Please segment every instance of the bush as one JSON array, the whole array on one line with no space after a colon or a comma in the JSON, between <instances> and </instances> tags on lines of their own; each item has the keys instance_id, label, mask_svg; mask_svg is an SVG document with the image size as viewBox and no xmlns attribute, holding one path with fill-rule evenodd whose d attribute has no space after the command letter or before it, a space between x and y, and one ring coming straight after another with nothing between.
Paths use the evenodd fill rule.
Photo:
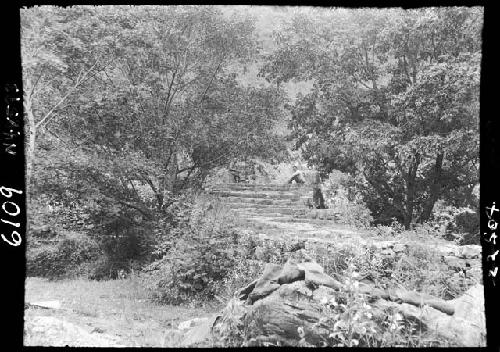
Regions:
<instances>
[{"instance_id":1,"label":"bush","mask_svg":"<svg viewBox=\"0 0 500 352\"><path fill-rule=\"evenodd\" d=\"M178 304L196 300L212 300L225 276L235 268L238 249L237 234L229 223L229 217L227 213L216 200L205 198L199 198L192 205L188 216L168 233L176 239L167 236L162 243L157 246L156 254L162 256L146 268L146 285L151 291L154 299L163 303Z\"/></svg>"},{"instance_id":2,"label":"bush","mask_svg":"<svg viewBox=\"0 0 500 352\"><path fill-rule=\"evenodd\" d=\"M338 216L338 222L344 224L359 227L369 227L373 220L373 218L370 211L364 202L360 193L356 191L355 183L352 177L337 170L333 170L330 174L328 178L323 184L323 191L328 208L334 209Z\"/></svg>"},{"instance_id":3,"label":"bush","mask_svg":"<svg viewBox=\"0 0 500 352\"><path fill-rule=\"evenodd\" d=\"M459 245L480 244L480 218L478 212L466 207L460 208L445 204L444 201L438 201L433 210L432 223L435 227L440 229L443 238L447 240L454 241Z\"/></svg>"},{"instance_id":4,"label":"bush","mask_svg":"<svg viewBox=\"0 0 500 352\"><path fill-rule=\"evenodd\" d=\"M130 263L137 262L147 263L151 261L154 248L156 242L154 228L156 224L156 220L145 220L139 213L128 210L130 209L110 208L102 208L98 212L93 214L92 220L98 224L90 234L91 238L95 240L104 255L95 264L95 273L91 276L96 279L116 278L120 270L130 271Z\"/></svg>"},{"instance_id":5,"label":"bush","mask_svg":"<svg viewBox=\"0 0 500 352\"><path fill-rule=\"evenodd\" d=\"M58 235L57 231L56 231L51 227L49 225L45 225L39 226L34 225L30 227L29 238L30 241L44 240L48 240L55 239Z\"/></svg>"},{"instance_id":6,"label":"bush","mask_svg":"<svg viewBox=\"0 0 500 352\"><path fill-rule=\"evenodd\" d=\"M474 212L466 209L455 216L454 221L455 226L453 230L459 233L457 241L459 245L468 245L473 244L480 245L480 218L478 212Z\"/></svg>"},{"instance_id":7,"label":"bush","mask_svg":"<svg viewBox=\"0 0 500 352\"><path fill-rule=\"evenodd\" d=\"M63 237L56 246L46 245L38 246L29 246L27 256L27 276L36 276L47 277L53 279L71 276L77 269L80 265L94 261L102 254L96 242L84 235L72 233L65 233Z\"/></svg>"},{"instance_id":8,"label":"bush","mask_svg":"<svg viewBox=\"0 0 500 352\"><path fill-rule=\"evenodd\" d=\"M405 231L404 226L395 219L393 219L391 224L388 226L377 224L375 234L376 236L384 238L393 238L397 237L403 233Z\"/></svg>"},{"instance_id":9,"label":"bush","mask_svg":"<svg viewBox=\"0 0 500 352\"><path fill-rule=\"evenodd\" d=\"M221 297L222 301L225 302L232 298L235 293L240 289L247 286L251 282L256 279L262 274L265 263L260 260L253 259L241 258L223 280L217 291L217 296Z\"/></svg>"},{"instance_id":10,"label":"bush","mask_svg":"<svg viewBox=\"0 0 500 352\"><path fill-rule=\"evenodd\" d=\"M343 274L347 268L347 263L356 255L356 251L354 248L344 247L331 246L325 247L321 246L315 246L313 250L309 250L308 254L323 267L326 273L334 277L338 274Z\"/></svg>"}]
</instances>

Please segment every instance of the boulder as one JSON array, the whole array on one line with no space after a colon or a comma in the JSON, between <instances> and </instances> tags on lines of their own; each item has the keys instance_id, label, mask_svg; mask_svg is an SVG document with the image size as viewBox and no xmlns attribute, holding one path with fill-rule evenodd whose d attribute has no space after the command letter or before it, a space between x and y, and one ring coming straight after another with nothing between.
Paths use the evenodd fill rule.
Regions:
<instances>
[{"instance_id":1,"label":"boulder","mask_svg":"<svg viewBox=\"0 0 500 352\"><path fill-rule=\"evenodd\" d=\"M484 308L484 289L482 285L476 285L468 290L465 294L458 298L447 302L453 309L454 315L443 314L438 310L428 305L418 308L416 306L404 303L396 306L407 318L411 318L419 320L426 329L435 332L439 335L461 346L468 347L485 347L486 332ZM388 305L393 304L386 301L384 304Z\"/></svg>"},{"instance_id":2,"label":"boulder","mask_svg":"<svg viewBox=\"0 0 500 352\"><path fill-rule=\"evenodd\" d=\"M251 304L262 298L267 296L281 286L277 283L273 283L267 282L259 287L256 286L252 292L250 294L247 299L247 303Z\"/></svg>"},{"instance_id":3,"label":"boulder","mask_svg":"<svg viewBox=\"0 0 500 352\"><path fill-rule=\"evenodd\" d=\"M466 271L466 275L467 277L472 279L476 281L475 282L479 283L482 282L483 271L481 267L479 266L475 266Z\"/></svg>"},{"instance_id":4,"label":"boulder","mask_svg":"<svg viewBox=\"0 0 500 352\"><path fill-rule=\"evenodd\" d=\"M190 329L191 328L201 324L202 323L208 320L208 318L195 318L179 323L179 324L177 328L180 330Z\"/></svg>"},{"instance_id":5,"label":"boulder","mask_svg":"<svg viewBox=\"0 0 500 352\"><path fill-rule=\"evenodd\" d=\"M467 346L484 346L485 333L486 329L485 322L484 286L480 284L477 284L470 288L461 296L451 301L455 308L454 318L464 321L462 328L458 327L457 328L461 333L461 338Z\"/></svg>"},{"instance_id":6,"label":"boulder","mask_svg":"<svg viewBox=\"0 0 500 352\"><path fill-rule=\"evenodd\" d=\"M441 244L435 247L436 250L443 255L456 256L459 254L459 248L458 246L454 244L447 243L445 244Z\"/></svg>"},{"instance_id":7,"label":"boulder","mask_svg":"<svg viewBox=\"0 0 500 352\"><path fill-rule=\"evenodd\" d=\"M66 320L50 316L26 316L24 326L25 334L24 345L26 346L75 347L126 347L118 343L118 338L114 336L101 333L97 333L98 329L94 329L91 333L87 327L79 326Z\"/></svg>"},{"instance_id":8,"label":"boulder","mask_svg":"<svg viewBox=\"0 0 500 352\"><path fill-rule=\"evenodd\" d=\"M326 286L335 289L340 289L342 285L336 280L325 274L323 269L320 265L315 262L304 263L298 264L298 268L304 271L305 283L307 287L312 287L316 288L320 286Z\"/></svg>"},{"instance_id":9,"label":"boulder","mask_svg":"<svg viewBox=\"0 0 500 352\"><path fill-rule=\"evenodd\" d=\"M406 250L406 245L398 243L394 245L393 250L396 253L405 252Z\"/></svg>"},{"instance_id":10,"label":"boulder","mask_svg":"<svg viewBox=\"0 0 500 352\"><path fill-rule=\"evenodd\" d=\"M453 304L427 294L422 294L417 292L400 289L393 290L388 290L388 298L389 300L412 305L418 307L430 306L430 307L448 315L452 315L456 312Z\"/></svg>"},{"instance_id":11,"label":"boulder","mask_svg":"<svg viewBox=\"0 0 500 352\"><path fill-rule=\"evenodd\" d=\"M305 274L304 270L299 269L296 263L292 260L288 260L285 264L281 273L280 274L278 278L278 282L280 285L288 283L291 283L298 280L303 280L305 276Z\"/></svg>"},{"instance_id":12,"label":"boulder","mask_svg":"<svg viewBox=\"0 0 500 352\"><path fill-rule=\"evenodd\" d=\"M212 327L215 321L216 316L211 316L213 317L196 318L180 323L178 329L182 330L182 336L181 340L183 346L189 346L201 344L206 341L211 339L211 335Z\"/></svg>"},{"instance_id":13,"label":"boulder","mask_svg":"<svg viewBox=\"0 0 500 352\"><path fill-rule=\"evenodd\" d=\"M253 290L254 289L257 282L257 280L255 280L253 281L245 287L241 289L237 292L237 297L241 300L245 300L249 297L248 296Z\"/></svg>"},{"instance_id":14,"label":"boulder","mask_svg":"<svg viewBox=\"0 0 500 352\"><path fill-rule=\"evenodd\" d=\"M462 260L454 256L444 256L444 261L447 265L449 267L453 269L462 269L464 266L465 268L465 262Z\"/></svg>"},{"instance_id":15,"label":"boulder","mask_svg":"<svg viewBox=\"0 0 500 352\"><path fill-rule=\"evenodd\" d=\"M298 280L304 279L305 275L305 271L297 265L293 259L289 259L283 267L276 264L267 264L261 277L257 280L253 282L239 292L239 296L243 299L247 299L248 303L253 303L262 298L267 296L272 292L277 289L283 284L291 283ZM308 263L303 263L307 265Z\"/></svg>"},{"instance_id":16,"label":"boulder","mask_svg":"<svg viewBox=\"0 0 500 352\"><path fill-rule=\"evenodd\" d=\"M372 246L376 247L378 249L386 249L394 247L395 243L394 241L378 241L376 242L372 242Z\"/></svg>"},{"instance_id":17,"label":"boulder","mask_svg":"<svg viewBox=\"0 0 500 352\"><path fill-rule=\"evenodd\" d=\"M387 249L383 249L380 253L384 256L389 257L393 257L395 256L395 252L391 249L389 248L385 248Z\"/></svg>"},{"instance_id":18,"label":"boulder","mask_svg":"<svg viewBox=\"0 0 500 352\"><path fill-rule=\"evenodd\" d=\"M464 245L466 246L461 246L459 250L459 254L461 258L468 258L466 259L473 258L480 258L481 252L481 246L477 245Z\"/></svg>"}]
</instances>

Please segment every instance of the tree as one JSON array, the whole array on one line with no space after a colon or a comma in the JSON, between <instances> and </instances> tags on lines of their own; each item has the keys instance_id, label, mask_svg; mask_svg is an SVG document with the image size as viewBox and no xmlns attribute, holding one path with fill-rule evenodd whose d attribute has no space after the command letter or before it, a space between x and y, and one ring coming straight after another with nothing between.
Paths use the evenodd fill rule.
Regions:
<instances>
[{"instance_id":1,"label":"tree","mask_svg":"<svg viewBox=\"0 0 500 352\"><path fill-rule=\"evenodd\" d=\"M429 219L434 204L439 197L445 197L451 201L467 203L478 175L478 102L481 18L483 12L478 8L442 8L405 11L401 10L334 10L325 14L317 13L297 16L286 31L277 38L279 49L270 56L261 73L270 80L278 82L292 80L314 80L314 87L309 94L299 97L295 105L291 107L292 121L290 126L298 148L302 148L306 157L327 173L336 168L355 176L364 192L367 203L379 222L390 222L394 217L408 228L415 221L423 222Z\"/></svg>"},{"instance_id":2,"label":"tree","mask_svg":"<svg viewBox=\"0 0 500 352\"><path fill-rule=\"evenodd\" d=\"M27 185L31 180L33 160L36 147L37 132L58 116L71 101L99 72L103 72L112 61L114 47L113 43L116 34L113 30L114 26L107 26L107 22L102 22L96 11L88 7L75 6L69 9L65 9L54 7L36 7L21 10L21 39L24 95L23 99L27 130L26 153L27 163Z\"/></svg>"},{"instance_id":3,"label":"tree","mask_svg":"<svg viewBox=\"0 0 500 352\"><path fill-rule=\"evenodd\" d=\"M188 187L199 186L211 169L246 156L274 157L282 150L282 144L273 133L273 125L280 117L283 94L274 88L249 88L240 85L230 67L250 61L257 49L252 18L235 16L226 19L217 8L188 6L98 7L79 6L70 9L40 8L24 10L23 61L27 63L24 73L25 81L39 83L25 86L28 101L33 103L31 116L35 129L52 122L51 127L39 142L44 148L38 149L37 173L41 173L35 182L38 191L59 184L68 198L79 199L84 203L91 198L108 206L110 202L149 215L153 211L165 211L174 195ZM51 176L41 172L41 165L57 160L59 168ZM53 136L71 151L62 158L54 151ZM151 200L144 195L144 186L154 195ZM41 28L44 35L40 37L33 34ZM85 84L91 77L93 85Z\"/></svg>"},{"instance_id":4,"label":"tree","mask_svg":"<svg viewBox=\"0 0 500 352\"><path fill-rule=\"evenodd\" d=\"M200 187L212 169L247 157L276 158L284 149L283 143L275 133L275 124L282 118L283 92L273 86L249 87L239 83L237 68L256 58L258 46L252 17L235 15L226 18L218 8L198 6L154 6L132 7L124 6L102 7L78 6L71 8L39 7L22 10L22 50L26 119L29 133L28 168L30 195L30 223L46 223L49 216L51 226L84 232L97 241L104 254L100 276L128 266L130 260L147 261L152 259L153 246L167 237L173 238L183 229L175 229L189 212L182 208L189 205L189 191ZM39 204L45 207L42 211L34 212Z\"/></svg>"}]
</instances>

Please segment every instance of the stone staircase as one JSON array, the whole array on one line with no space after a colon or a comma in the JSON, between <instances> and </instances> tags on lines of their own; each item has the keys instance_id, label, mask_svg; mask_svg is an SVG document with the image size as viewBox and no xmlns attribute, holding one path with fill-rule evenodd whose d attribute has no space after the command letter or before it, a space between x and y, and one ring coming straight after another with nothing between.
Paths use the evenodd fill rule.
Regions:
<instances>
[{"instance_id":1,"label":"stone staircase","mask_svg":"<svg viewBox=\"0 0 500 352\"><path fill-rule=\"evenodd\" d=\"M235 183L218 185L210 190L211 194L221 197L228 206L234 211L243 217L247 218L251 218L255 216L266 215L273 217L280 217L303 213L307 210L306 203L309 196L312 196L312 188L309 186L284 185L244 184Z\"/></svg>"},{"instance_id":2,"label":"stone staircase","mask_svg":"<svg viewBox=\"0 0 500 352\"><path fill-rule=\"evenodd\" d=\"M336 234L352 235L354 232L346 226L337 223L334 210L330 209L321 210L317 209L312 209L308 206L308 202L312 202L313 188L311 184L301 185L293 184L289 185L271 184L226 183L213 186L207 192L220 198L223 203L233 212L242 228L259 233L263 233L269 236L278 235L283 235L295 237L322 237L330 238ZM329 217L323 216L313 219L311 215L316 212L329 213ZM363 231L356 230L354 233L358 234Z\"/></svg>"}]
</instances>

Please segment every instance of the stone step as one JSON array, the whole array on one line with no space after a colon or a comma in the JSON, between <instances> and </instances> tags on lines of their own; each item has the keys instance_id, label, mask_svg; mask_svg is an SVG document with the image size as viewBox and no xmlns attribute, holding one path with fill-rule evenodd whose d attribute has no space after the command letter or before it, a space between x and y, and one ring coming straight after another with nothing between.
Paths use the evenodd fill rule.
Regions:
<instances>
[{"instance_id":1,"label":"stone step","mask_svg":"<svg viewBox=\"0 0 500 352\"><path fill-rule=\"evenodd\" d=\"M245 186L234 186L218 185L204 190L209 191L236 191L259 192L293 192L299 194L308 194L313 192L313 188L309 186L298 187L288 186L280 186L276 187L272 186L261 186L257 187L249 186L251 187Z\"/></svg>"},{"instance_id":2,"label":"stone step","mask_svg":"<svg viewBox=\"0 0 500 352\"><path fill-rule=\"evenodd\" d=\"M289 222L290 219L293 219L293 216L289 214L272 213L262 214L250 213L238 212L237 210L233 211L238 214L238 217L240 220L247 221L245 220L254 221L276 222L285 223Z\"/></svg>"},{"instance_id":3,"label":"stone step","mask_svg":"<svg viewBox=\"0 0 500 352\"><path fill-rule=\"evenodd\" d=\"M245 215L252 214L265 214L269 216L273 216L270 214L282 214L289 215L300 214L306 211L306 209L297 209L286 207L266 207L268 208L262 207L264 208L235 208L231 210L236 213Z\"/></svg>"},{"instance_id":4,"label":"stone step","mask_svg":"<svg viewBox=\"0 0 500 352\"><path fill-rule=\"evenodd\" d=\"M336 213L324 213L320 212L316 213L309 212L311 213L306 213L295 216L297 217L295 218L303 221L312 220L338 220L340 216L340 214Z\"/></svg>"},{"instance_id":5,"label":"stone step","mask_svg":"<svg viewBox=\"0 0 500 352\"><path fill-rule=\"evenodd\" d=\"M287 199L300 200L302 196L292 192L260 192L238 191L210 191L209 193L216 196L225 197L231 197L254 198L258 198L279 199Z\"/></svg>"},{"instance_id":6,"label":"stone step","mask_svg":"<svg viewBox=\"0 0 500 352\"><path fill-rule=\"evenodd\" d=\"M318 218L314 219L303 216L298 215L288 220L288 222L295 223L307 223L320 225L324 225L333 223L337 224L338 218L336 218L338 217L326 219L328 218Z\"/></svg>"},{"instance_id":7,"label":"stone step","mask_svg":"<svg viewBox=\"0 0 500 352\"><path fill-rule=\"evenodd\" d=\"M256 184L234 183L230 183L228 184L222 184L213 186L211 189L230 190L241 190L264 191L268 191L266 190L275 191L300 190L304 188L311 189L310 186L303 186L291 185L287 184L285 185L275 184L277 185L269 184Z\"/></svg>"},{"instance_id":8,"label":"stone step","mask_svg":"<svg viewBox=\"0 0 500 352\"><path fill-rule=\"evenodd\" d=\"M310 189L294 189L272 190L246 189L235 189L217 188L213 188L209 190L206 190L210 193L224 192L237 193L243 193L247 194L251 193L258 194L268 194L272 195L289 194L293 194L303 196L312 196L314 190Z\"/></svg>"},{"instance_id":9,"label":"stone step","mask_svg":"<svg viewBox=\"0 0 500 352\"><path fill-rule=\"evenodd\" d=\"M315 225L326 226L337 225L337 221L334 219L311 219L303 216L297 215L277 214L273 214L270 216L268 216L272 214L256 214L246 213L248 214L240 213L240 219L252 221L257 220L265 220L266 222L281 223L294 223L298 225L301 224L311 224Z\"/></svg>"},{"instance_id":10,"label":"stone step","mask_svg":"<svg viewBox=\"0 0 500 352\"><path fill-rule=\"evenodd\" d=\"M305 206L305 202L301 199L297 200L289 199L281 199L259 198L232 197L226 197L224 200L227 205L228 203L231 207L234 204L240 204L257 205L255 204L263 205L286 206L295 207L299 206L301 207Z\"/></svg>"},{"instance_id":11,"label":"stone step","mask_svg":"<svg viewBox=\"0 0 500 352\"><path fill-rule=\"evenodd\" d=\"M238 203L234 203L229 206L239 209L248 210L250 211L254 209L276 209L287 208L297 210L297 216L289 219L292 220L297 219L303 221L314 220L318 219L319 220L327 218L336 218L341 215L333 209L311 209L304 206L296 206L270 205L252 204Z\"/></svg>"},{"instance_id":12,"label":"stone step","mask_svg":"<svg viewBox=\"0 0 500 352\"><path fill-rule=\"evenodd\" d=\"M231 205L227 204L228 208L232 210L236 210L236 209L250 212L257 211L261 210L265 212L266 211L279 210L287 209L296 211L298 213L302 213L308 209L302 206L291 206L269 205L265 204L245 203L232 203Z\"/></svg>"}]
</instances>

